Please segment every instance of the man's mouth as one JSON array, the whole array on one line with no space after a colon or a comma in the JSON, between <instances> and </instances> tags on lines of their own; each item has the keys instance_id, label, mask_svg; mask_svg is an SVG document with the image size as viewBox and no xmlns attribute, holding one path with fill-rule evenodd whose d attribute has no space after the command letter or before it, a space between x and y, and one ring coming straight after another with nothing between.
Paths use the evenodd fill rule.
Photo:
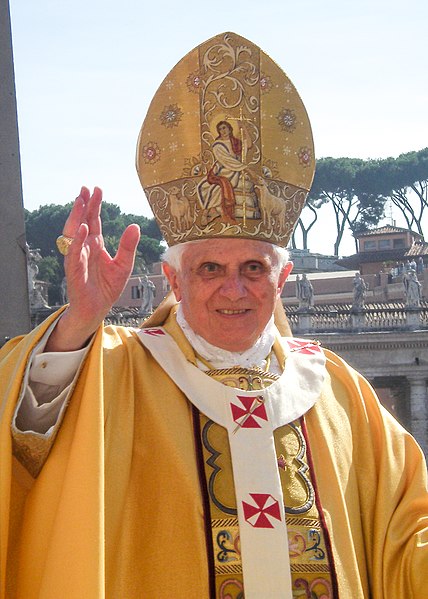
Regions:
<instances>
[{"instance_id":1,"label":"man's mouth","mask_svg":"<svg viewBox=\"0 0 428 599\"><path fill-rule=\"evenodd\" d=\"M217 312L221 313L219 314L230 315L234 315L243 314L247 312L247 309L233 309L235 310L229 309L218 309Z\"/></svg>"}]
</instances>

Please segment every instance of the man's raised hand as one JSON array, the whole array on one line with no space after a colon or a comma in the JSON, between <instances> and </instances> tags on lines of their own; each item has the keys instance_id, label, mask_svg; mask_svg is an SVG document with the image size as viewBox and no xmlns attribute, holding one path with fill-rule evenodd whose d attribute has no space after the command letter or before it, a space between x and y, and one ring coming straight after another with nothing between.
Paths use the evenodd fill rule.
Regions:
<instances>
[{"instance_id":1,"label":"man's raised hand","mask_svg":"<svg viewBox=\"0 0 428 599\"><path fill-rule=\"evenodd\" d=\"M104 246L100 214L102 199L102 191L96 187L91 195L87 187L83 187L64 226L63 235L74 239L65 258L65 267L69 305L50 337L45 351L69 351L79 349L84 346L88 339L97 328L120 296L132 271L136 250L140 237L140 230L137 224L130 224L122 235L116 255L112 258Z\"/></svg>"}]
</instances>

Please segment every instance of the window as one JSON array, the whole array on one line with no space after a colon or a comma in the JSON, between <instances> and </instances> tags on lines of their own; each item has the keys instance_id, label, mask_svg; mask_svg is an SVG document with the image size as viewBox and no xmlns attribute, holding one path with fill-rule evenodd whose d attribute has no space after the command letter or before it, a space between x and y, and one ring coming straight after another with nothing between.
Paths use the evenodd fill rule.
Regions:
<instances>
[{"instance_id":1,"label":"window","mask_svg":"<svg viewBox=\"0 0 428 599\"><path fill-rule=\"evenodd\" d=\"M403 238L396 238L398 239L393 239L393 248L404 248L405 246L405 239Z\"/></svg>"},{"instance_id":2,"label":"window","mask_svg":"<svg viewBox=\"0 0 428 599\"><path fill-rule=\"evenodd\" d=\"M140 299L140 290L139 286L132 286L131 289L131 298L134 299Z\"/></svg>"},{"instance_id":3,"label":"window","mask_svg":"<svg viewBox=\"0 0 428 599\"><path fill-rule=\"evenodd\" d=\"M374 240L368 240L364 241L364 251L376 250L377 246L376 245L376 241Z\"/></svg>"},{"instance_id":4,"label":"window","mask_svg":"<svg viewBox=\"0 0 428 599\"><path fill-rule=\"evenodd\" d=\"M391 239L380 239L378 243L378 246L380 250L383 249L389 249L391 246Z\"/></svg>"}]
</instances>

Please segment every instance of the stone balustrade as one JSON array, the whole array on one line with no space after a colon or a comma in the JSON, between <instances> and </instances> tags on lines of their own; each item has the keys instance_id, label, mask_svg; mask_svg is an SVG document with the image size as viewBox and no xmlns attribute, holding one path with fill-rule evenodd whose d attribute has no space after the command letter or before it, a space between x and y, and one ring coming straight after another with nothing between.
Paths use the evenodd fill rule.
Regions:
<instances>
[{"instance_id":1,"label":"stone balustrade","mask_svg":"<svg viewBox=\"0 0 428 599\"><path fill-rule=\"evenodd\" d=\"M351 305L328 305L316 306L307 312L301 311L295 306L285 306L286 314L294 334L302 334L308 332L320 333L339 332L354 333L376 331L395 331L428 330L428 301L422 303L420 308L409 309L403 304L396 302L385 304L371 304L358 311L352 311ZM142 319L136 308L114 308L106 318L106 324L111 324L136 327L141 324Z\"/></svg>"},{"instance_id":2,"label":"stone balustrade","mask_svg":"<svg viewBox=\"0 0 428 599\"><path fill-rule=\"evenodd\" d=\"M397 302L370 304L358 311L353 311L351 305L337 304L315 306L308 311L303 311L296 306L285 306L285 311L294 335L309 332L339 332L354 333L376 331L397 331L428 330L428 301L424 300L419 308L407 308L403 303ZM137 308L127 307L114 307L105 320L106 324L112 324L133 327L141 326L142 318ZM58 307L39 309L32 316L32 327L36 326Z\"/></svg>"},{"instance_id":3,"label":"stone balustrade","mask_svg":"<svg viewBox=\"0 0 428 599\"><path fill-rule=\"evenodd\" d=\"M428 302L424 300L419 308L408 308L402 303L397 302L370 304L359 310L353 310L351 305L325 305L315 306L306 312L294 306L286 306L285 310L292 329L295 334L300 334L310 332L350 332L391 331L400 330L404 331L428 329Z\"/></svg>"}]
</instances>

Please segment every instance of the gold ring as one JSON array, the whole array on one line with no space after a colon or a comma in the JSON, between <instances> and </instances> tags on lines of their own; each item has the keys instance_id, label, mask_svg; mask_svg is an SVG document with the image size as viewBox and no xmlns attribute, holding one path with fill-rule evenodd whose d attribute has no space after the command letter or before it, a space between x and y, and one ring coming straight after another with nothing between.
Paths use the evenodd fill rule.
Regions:
<instances>
[{"instance_id":1,"label":"gold ring","mask_svg":"<svg viewBox=\"0 0 428 599\"><path fill-rule=\"evenodd\" d=\"M72 243L74 239L74 238L63 235L60 235L56 240L56 244L59 251L62 255L67 256L69 249L69 248Z\"/></svg>"}]
</instances>

